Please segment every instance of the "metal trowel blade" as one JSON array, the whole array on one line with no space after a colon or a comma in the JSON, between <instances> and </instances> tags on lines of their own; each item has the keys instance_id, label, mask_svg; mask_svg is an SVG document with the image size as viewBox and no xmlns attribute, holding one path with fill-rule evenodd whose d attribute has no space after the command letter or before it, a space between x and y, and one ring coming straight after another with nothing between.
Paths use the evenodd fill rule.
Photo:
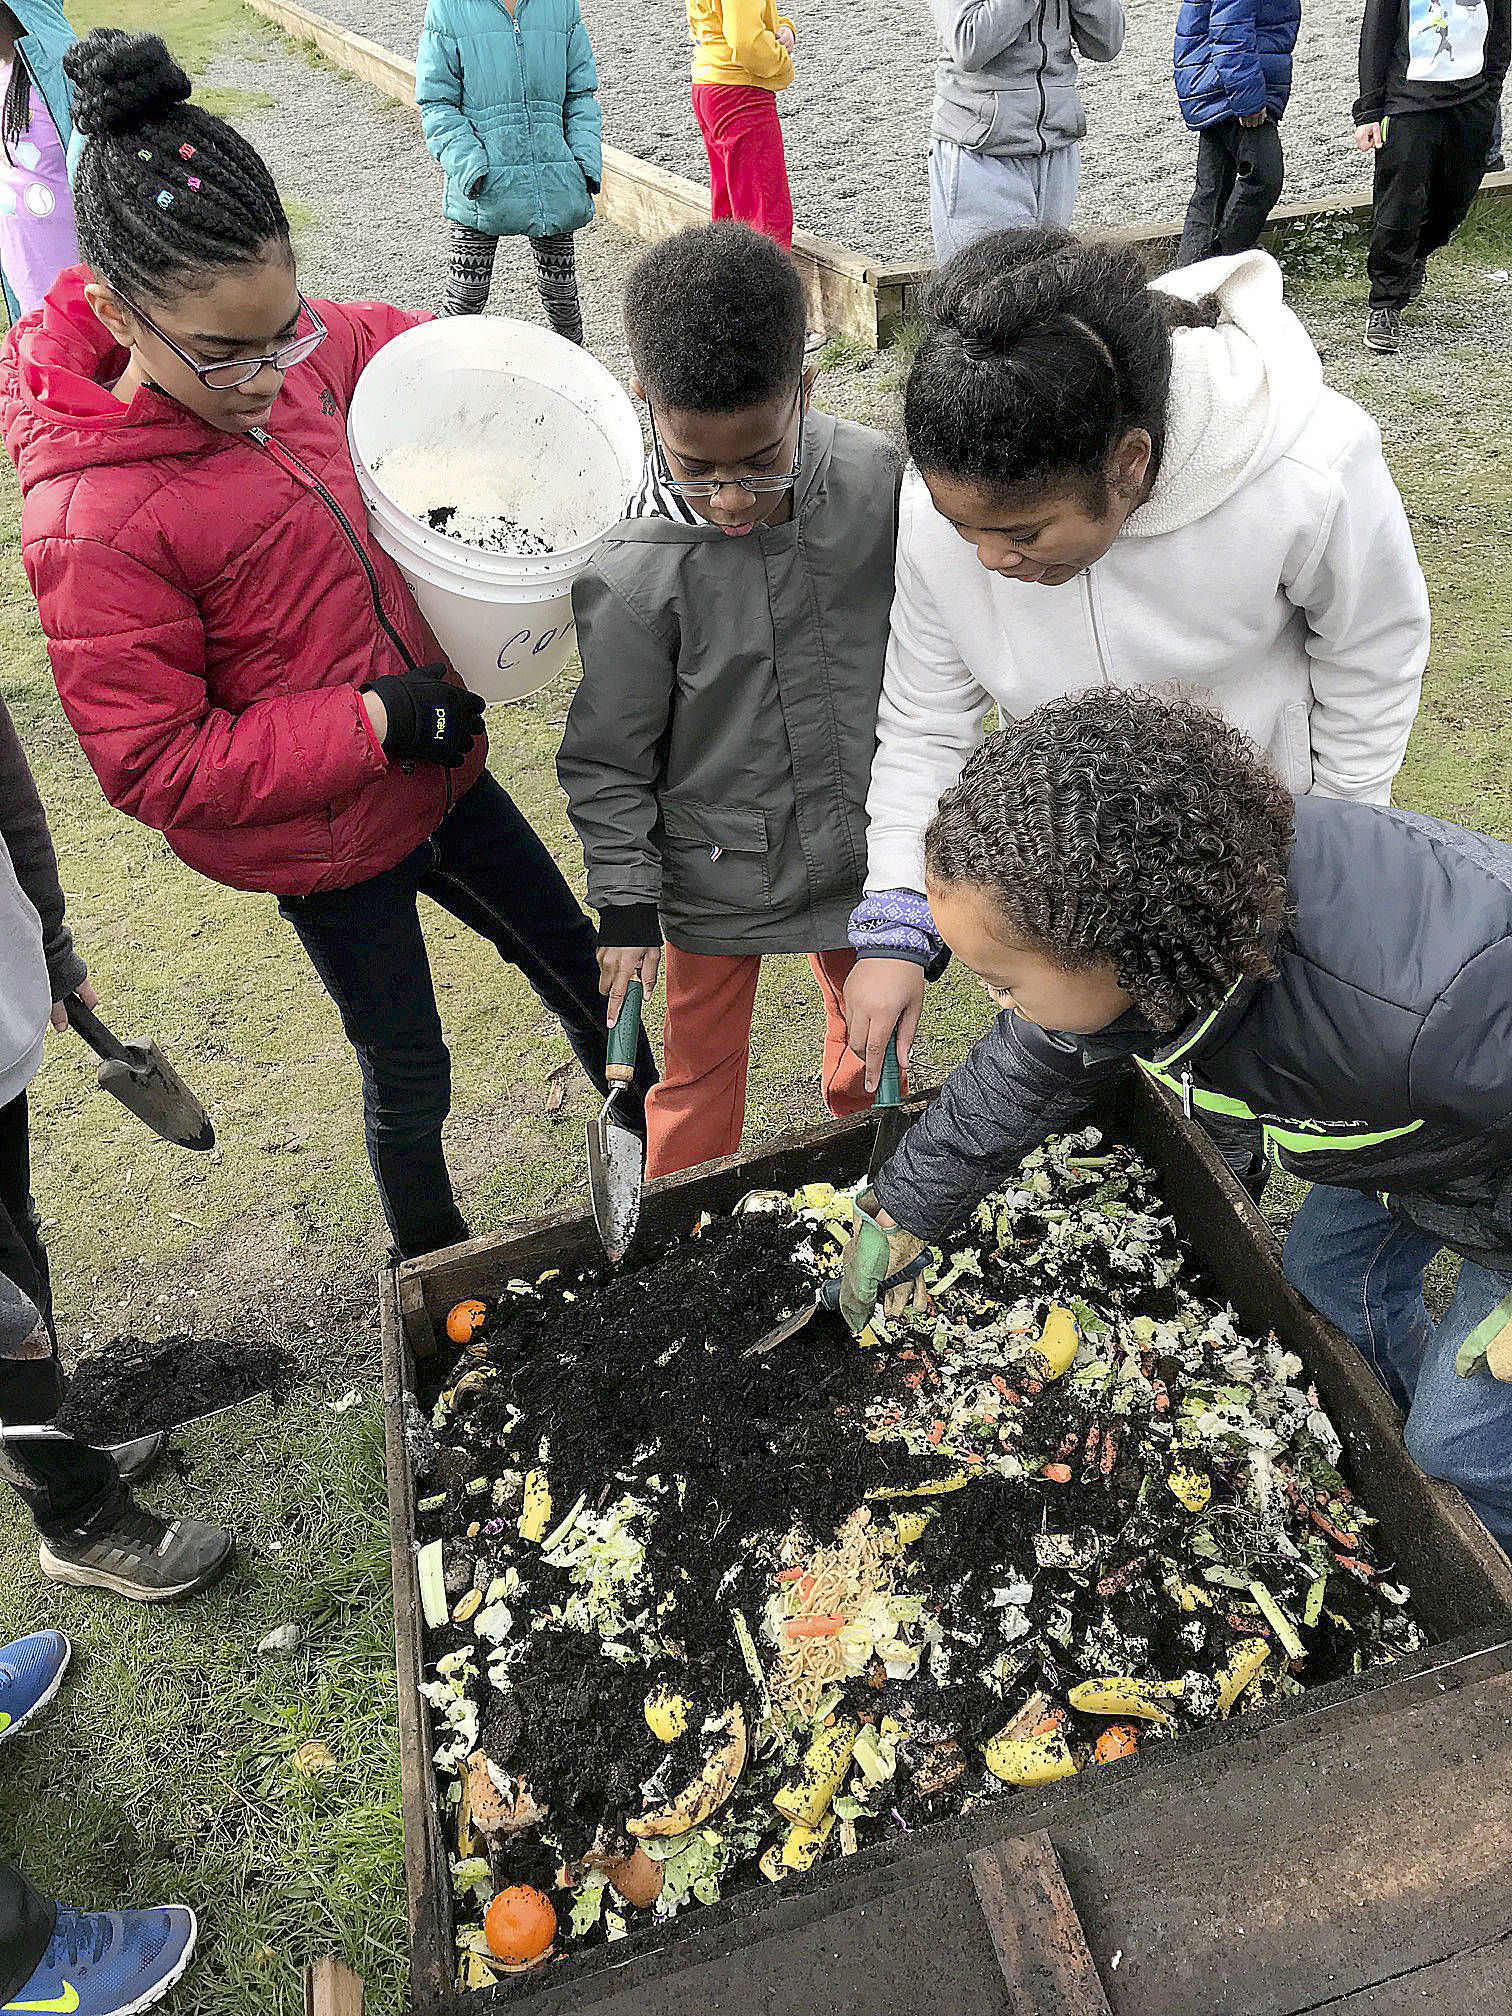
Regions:
<instances>
[{"instance_id":1,"label":"metal trowel blade","mask_svg":"<svg viewBox=\"0 0 1512 2016\"><path fill-rule=\"evenodd\" d=\"M186 1148L204 1151L215 1146L214 1128L201 1103L162 1052L156 1042L137 1039L123 1044L124 1057L100 1063L97 1073L97 1083L165 1139Z\"/></svg>"},{"instance_id":2,"label":"metal trowel blade","mask_svg":"<svg viewBox=\"0 0 1512 2016\"><path fill-rule=\"evenodd\" d=\"M612 1098L586 1128L586 1145L591 1207L601 1242L610 1261L617 1265L627 1251L638 1225L644 1172L644 1143L635 1131L614 1121L611 1110Z\"/></svg>"}]
</instances>

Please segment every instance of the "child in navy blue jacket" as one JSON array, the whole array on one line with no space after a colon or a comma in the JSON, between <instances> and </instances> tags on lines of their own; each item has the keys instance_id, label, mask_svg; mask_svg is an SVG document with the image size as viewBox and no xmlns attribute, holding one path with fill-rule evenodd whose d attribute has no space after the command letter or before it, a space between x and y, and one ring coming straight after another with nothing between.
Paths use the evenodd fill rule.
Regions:
<instances>
[{"instance_id":1,"label":"child in navy blue jacket","mask_svg":"<svg viewBox=\"0 0 1512 2016\"><path fill-rule=\"evenodd\" d=\"M1185 124L1199 135L1195 190L1189 206L1177 263L1182 265L1246 250L1254 246L1283 187L1284 163L1278 124L1289 98L1294 48L1300 23L1300 0L1182 0L1175 35L1173 76Z\"/></svg>"}]
</instances>

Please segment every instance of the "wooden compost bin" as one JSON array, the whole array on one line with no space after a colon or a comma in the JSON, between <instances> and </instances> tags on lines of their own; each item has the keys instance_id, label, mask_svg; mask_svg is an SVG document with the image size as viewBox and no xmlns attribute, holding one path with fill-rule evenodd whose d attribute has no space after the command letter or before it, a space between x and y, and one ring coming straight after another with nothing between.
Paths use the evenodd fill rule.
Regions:
<instances>
[{"instance_id":1,"label":"wooden compost bin","mask_svg":"<svg viewBox=\"0 0 1512 2016\"><path fill-rule=\"evenodd\" d=\"M971 1815L682 1915L658 1932L572 1956L526 1981L460 1996L456 1988L451 1880L439 1815L428 1709L421 1696L423 1642L415 1562L415 1495L403 1425L405 1399L416 1391L416 1365L435 1352L446 1312L459 1298L496 1296L511 1279L577 1263L599 1250L590 1215L554 1213L509 1234L468 1242L389 1271L382 1280L382 1342L407 1888L414 2007L424 2015L505 2003L587 2011L609 1996L707 1957L712 1945L732 1949L766 1934L771 1910L798 1890L816 1901L907 1859L932 1857L947 1834L969 1848L1054 1814L1060 1805L1117 1796L1112 1773L1105 1793L1078 1777L1044 1792L1007 1795ZM1160 1093L1131 1079L1093 1117L1108 1135L1131 1145L1157 1172L1163 1197L1206 1270L1251 1336L1273 1331L1302 1358L1344 1443L1344 1467L1380 1524L1380 1550L1409 1587L1430 1647L1418 1660L1437 1664L1507 1635L1512 1613L1512 1567L1455 1490L1423 1476L1406 1453L1396 1410L1355 1349L1286 1283L1270 1229L1202 1134ZM865 1171L874 1125L865 1117L781 1137L761 1152L713 1163L647 1188L638 1238L648 1245L688 1232L701 1211L726 1214L749 1189L793 1189L805 1181L853 1182ZM1135 1768L1153 1768L1240 1731L1334 1711L1381 1683L1381 1670L1236 1719L1234 1724L1152 1746ZM648 2016L658 2005L653 1987L644 2002Z\"/></svg>"}]
</instances>

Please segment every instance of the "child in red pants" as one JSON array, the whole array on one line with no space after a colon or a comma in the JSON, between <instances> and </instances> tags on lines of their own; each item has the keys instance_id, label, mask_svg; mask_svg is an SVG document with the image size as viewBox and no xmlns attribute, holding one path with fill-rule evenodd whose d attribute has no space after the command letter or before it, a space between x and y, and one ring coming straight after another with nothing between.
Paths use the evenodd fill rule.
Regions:
<instances>
[{"instance_id":1,"label":"child in red pants","mask_svg":"<svg viewBox=\"0 0 1512 2016\"><path fill-rule=\"evenodd\" d=\"M847 1052L842 987L853 961L846 930L865 870L865 811L892 594L899 468L891 445L870 430L808 410L804 294L793 263L772 241L736 223L687 230L647 252L630 277L623 311L638 393L649 405L653 444L642 489L573 592L584 677L571 707L557 767L587 862L589 900L600 916L598 959L612 1026L631 979L654 985L667 939L665 1074L646 1099L648 1177L738 1150L743 1122L751 1020L762 955L807 952L825 1007L824 1098L838 1115L866 1109L863 1066Z\"/></svg>"},{"instance_id":2,"label":"child in red pants","mask_svg":"<svg viewBox=\"0 0 1512 2016\"><path fill-rule=\"evenodd\" d=\"M792 82L796 31L792 20L775 12L774 0L687 0L690 30L695 45L692 98L710 166L712 219L740 219L790 250L795 223L775 94Z\"/></svg>"}]
</instances>

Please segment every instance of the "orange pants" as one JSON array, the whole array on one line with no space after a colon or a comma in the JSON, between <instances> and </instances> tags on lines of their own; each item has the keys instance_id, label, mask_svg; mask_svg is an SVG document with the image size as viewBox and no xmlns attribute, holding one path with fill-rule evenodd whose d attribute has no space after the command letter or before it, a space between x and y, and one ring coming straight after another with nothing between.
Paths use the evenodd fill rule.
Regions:
<instances>
[{"instance_id":1,"label":"orange pants","mask_svg":"<svg viewBox=\"0 0 1512 2016\"><path fill-rule=\"evenodd\" d=\"M700 955L665 947L665 1028L662 1078L647 1096L647 1180L738 1151L745 1113L751 1025L761 965L760 955ZM864 1086L864 1066L848 1048L842 989L855 960L854 951L844 948L808 955L824 1003L826 1023L821 1085L827 1108L838 1117L867 1111L874 1101Z\"/></svg>"}]
</instances>

